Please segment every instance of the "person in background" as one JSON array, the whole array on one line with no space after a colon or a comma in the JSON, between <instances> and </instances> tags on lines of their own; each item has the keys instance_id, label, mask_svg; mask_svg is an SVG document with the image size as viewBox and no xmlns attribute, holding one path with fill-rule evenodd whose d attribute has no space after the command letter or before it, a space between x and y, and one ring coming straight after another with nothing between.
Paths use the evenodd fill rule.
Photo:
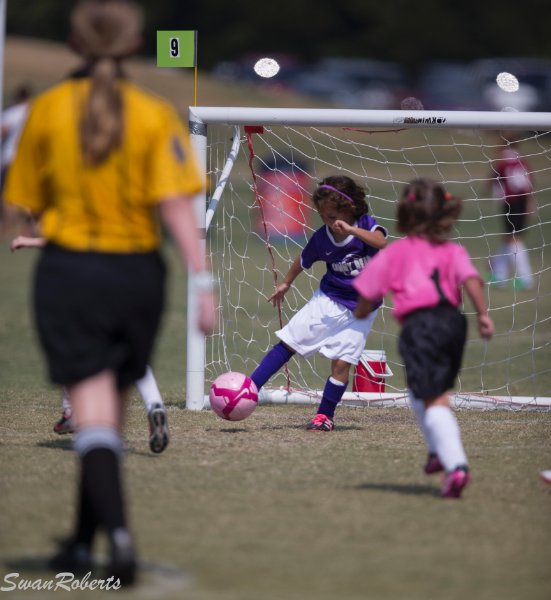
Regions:
<instances>
[{"instance_id":1,"label":"person in background","mask_svg":"<svg viewBox=\"0 0 551 600\"><path fill-rule=\"evenodd\" d=\"M492 337L494 326L488 313L483 293L483 282L463 247L446 239L461 212L462 202L444 189L442 185L428 178L412 180L404 190L397 209L397 227L407 237L395 242L369 262L354 282L354 287L361 296L355 314L359 319L368 317L375 306L389 293L393 296L393 315L402 325L399 341L399 350L404 362L411 405L430 453L424 469L427 474L446 471L441 493L444 498L458 498L471 479L467 457L461 439L458 423L449 405L448 391L453 387L461 365L467 330L466 318L459 309L461 301L461 286L468 293L477 313L479 335L485 339Z\"/></svg>"},{"instance_id":2,"label":"person in background","mask_svg":"<svg viewBox=\"0 0 551 600\"><path fill-rule=\"evenodd\" d=\"M60 83L34 99L6 184L5 201L30 212L39 223L47 245L41 250L34 278L33 302L36 325L52 382L66 387L71 399L76 432L73 445L79 460L76 523L71 535L49 562L56 572L86 573L91 567L91 547L99 529L106 533L110 552L105 573L123 586L134 583L137 571L136 551L123 497L121 428L128 387L144 375L151 356L164 305L165 265L159 250L161 242L159 218L167 228L183 264L194 273L198 291L198 327L205 333L213 330L215 319L212 279L207 270L191 198L204 187L205 179L194 158L188 133L172 105L132 83L124 73L125 60L140 47L143 12L132 0L80 0L71 11L70 45L83 58L82 67Z\"/></svg>"},{"instance_id":3,"label":"person in background","mask_svg":"<svg viewBox=\"0 0 551 600\"><path fill-rule=\"evenodd\" d=\"M528 162L519 154L519 142L517 136L514 132L505 132L504 136L508 142L507 146L503 147L498 159L493 165L493 170L491 174L493 197L501 202L503 218L503 232L502 244L496 255L491 258L490 265L491 269L490 280L500 286L505 286L510 276L516 289L531 289L534 285L534 280L528 252L522 239L526 225L526 218L535 212L536 207L533 195L533 179Z\"/></svg>"},{"instance_id":4,"label":"person in background","mask_svg":"<svg viewBox=\"0 0 551 600\"><path fill-rule=\"evenodd\" d=\"M13 216L4 206L2 198L3 190L5 181L9 167L13 160L16 152L20 135L26 121L31 99L31 91L28 85L22 84L14 91L14 103L2 112L1 123L1 162L0 185L0 224L2 232L9 232L12 226L11 221Z\"/></svg>"},{"instance_id":5,"label":"person in background","mask_svg":"<svg viewBox=\"0 0 551 600\"><path fill-rule=\"evenodd\" d=\"M347 387L350 367L357 364L364 349L367 337L376 316L376 311L368 319L360 320L353 316L358 300L358 295L352 284L354 278L386 243L387 231L368 213L369 209L364 189L348 176L331 176L325 178L314 191L313 202L325 224L314 233L300 255L295 259L286 275L269 299L275 305L282 300L296 278L305 269L309 269L317 261L326 262L327 270L312 298L277 334L281 341L268 352L251 376L258 390L296 353L306 358L317 352L331 360L331 374L327 379L317 413L306 427L310 431L331 432L334 427L334 413Z\"/></svg>"}]
</instances>

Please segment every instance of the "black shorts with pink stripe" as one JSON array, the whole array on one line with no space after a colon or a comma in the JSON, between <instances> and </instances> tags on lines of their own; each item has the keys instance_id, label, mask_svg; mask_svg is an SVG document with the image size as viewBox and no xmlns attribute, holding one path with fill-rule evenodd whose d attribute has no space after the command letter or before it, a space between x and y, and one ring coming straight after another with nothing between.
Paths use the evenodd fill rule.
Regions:
<instances>
[{"instance_id":1,"label":"black shorts with pink stripe","mask_svg":"<svg viewBox=\"0 0 551 600\"><path fill-rule=\"evenodd\" d=\"M417 310L405 317L399 341L399 351L404 361L408 387L418 399L434 398L454 387L456 378L461 366L467 331L466 317L457 309L448 304L441 304L435 307Z\"/></svg>"}]
</instances>

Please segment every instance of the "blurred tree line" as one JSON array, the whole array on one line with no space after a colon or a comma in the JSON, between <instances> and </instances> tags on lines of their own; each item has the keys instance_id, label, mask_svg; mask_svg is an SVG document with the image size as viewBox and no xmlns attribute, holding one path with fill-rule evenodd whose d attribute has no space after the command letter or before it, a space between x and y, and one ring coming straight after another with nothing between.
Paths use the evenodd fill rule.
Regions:
<instances>
[{"instance_id":1,"label":"blurred tree line","mask_svg":"<svg viewBox=\"0 0 551 600\"><path fill-rule=\"evenodd\" d=\"M496 56L520 56L551 57L551 38L547 27L551 20L551 3L534 0L510 3L499 0L422 0L418 3L407 0L297 0L278 2L262 2L254 0L138 0L146 11L146 25L143 54L154 56L156 51L156 29L195 29L199 31L199 68L209 69L220 61L236 59L247 53L288 53L305 62L316 62L319 58L332 56L376 58L399 61L413 73L427 60L464 60ZM7 0L7 33L65 41L68 29L68 15L76 0Z\"/></svg>"}]
</instances>

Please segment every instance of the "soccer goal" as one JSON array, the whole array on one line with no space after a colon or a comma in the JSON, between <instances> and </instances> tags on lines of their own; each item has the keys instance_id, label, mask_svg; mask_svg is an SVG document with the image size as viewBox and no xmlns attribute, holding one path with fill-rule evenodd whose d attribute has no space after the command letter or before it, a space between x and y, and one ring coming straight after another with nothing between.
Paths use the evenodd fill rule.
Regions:
<instances>
[{"instance_id":1,"label":"soccer goal","mask_svg":"<svg viewBox=\"0 0 551 600\"><path fill-rule=\"evenodd\" d=\"M217 332L205 338L195 327L196 304L193 277L189 278L186 396L187 407L198 411L208 405L208 386L220 373L231 370L250 374L265 354L278 340L274 332L308 301L323 274L323 266L302 272L282 304L275 308L266 300L321 221L309 201L317 182L330 174L347 174L366 188L371 213L390 231L390 242L396 238L395 209L405 182L424 175L442 181L449 191L464 199L464 210L451 237L466 247L481 274L489 279L485 291L497 334L488 343L478 339L472 306L466 298L463 309L469 320L469 337L453 400L455 407L551 408L551 134L551 113L330 110L190 107L190 130L194 146L208 176L208 192L196 200L197 215L206 230L205 247L220 294ZM397 350L398 329L388 299L380 310L365 348L379 353L386 368L372 373L365 386L359 369L342 402L357 406L393 406L407 403L403 365ZM526 217L525 228L519 236L534 276L528 286L519 275L517 250L503 256L504 200L495 196L496 164L501 152L512 145L529 166L535 210ZM317 403L329 370L329 361L318 355L307 360L296 356L261 390L260 403ZM508 276L494 282L495 259L506 260Z\"/></svg>"}]
</instances>

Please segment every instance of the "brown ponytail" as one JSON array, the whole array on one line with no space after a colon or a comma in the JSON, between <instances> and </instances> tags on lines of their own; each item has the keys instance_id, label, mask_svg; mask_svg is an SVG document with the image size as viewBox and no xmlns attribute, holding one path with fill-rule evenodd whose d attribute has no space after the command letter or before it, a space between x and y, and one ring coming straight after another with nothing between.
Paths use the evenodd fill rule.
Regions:
<instances>
[{"instance_id":1,"label":"brown ponytail","mask_svg":"<svg viewBox=\"0 0 551 600\"><path fill-rule=\"evenodd\" d=\"M121 95L116 82L116 65L114 59L104 58L99 60L94 64L91 75L92 81L89 96L81 118L80 127L81 143L85 162L94 165L103 162L114 148L120 144L123 126L122 101Z\"/></svg>"},{"instance_id":2,"label":"brown ponytail","mask_svg":"<svg viewBox=\"0 0 551 600\"><path fill-rule=\"evenodd\" d=\"M141 10L131 0L81 0L75 8L71 16L71 35L72 43L76 50L91 63L91 88L81 115L80 128L80 137L84 159L87 164L97 165L106 159L114 148L120 144L123 131L123 103L117 75L118 62L135 51L139 44L143 19Z\"/></svg>"}]
</instances>

